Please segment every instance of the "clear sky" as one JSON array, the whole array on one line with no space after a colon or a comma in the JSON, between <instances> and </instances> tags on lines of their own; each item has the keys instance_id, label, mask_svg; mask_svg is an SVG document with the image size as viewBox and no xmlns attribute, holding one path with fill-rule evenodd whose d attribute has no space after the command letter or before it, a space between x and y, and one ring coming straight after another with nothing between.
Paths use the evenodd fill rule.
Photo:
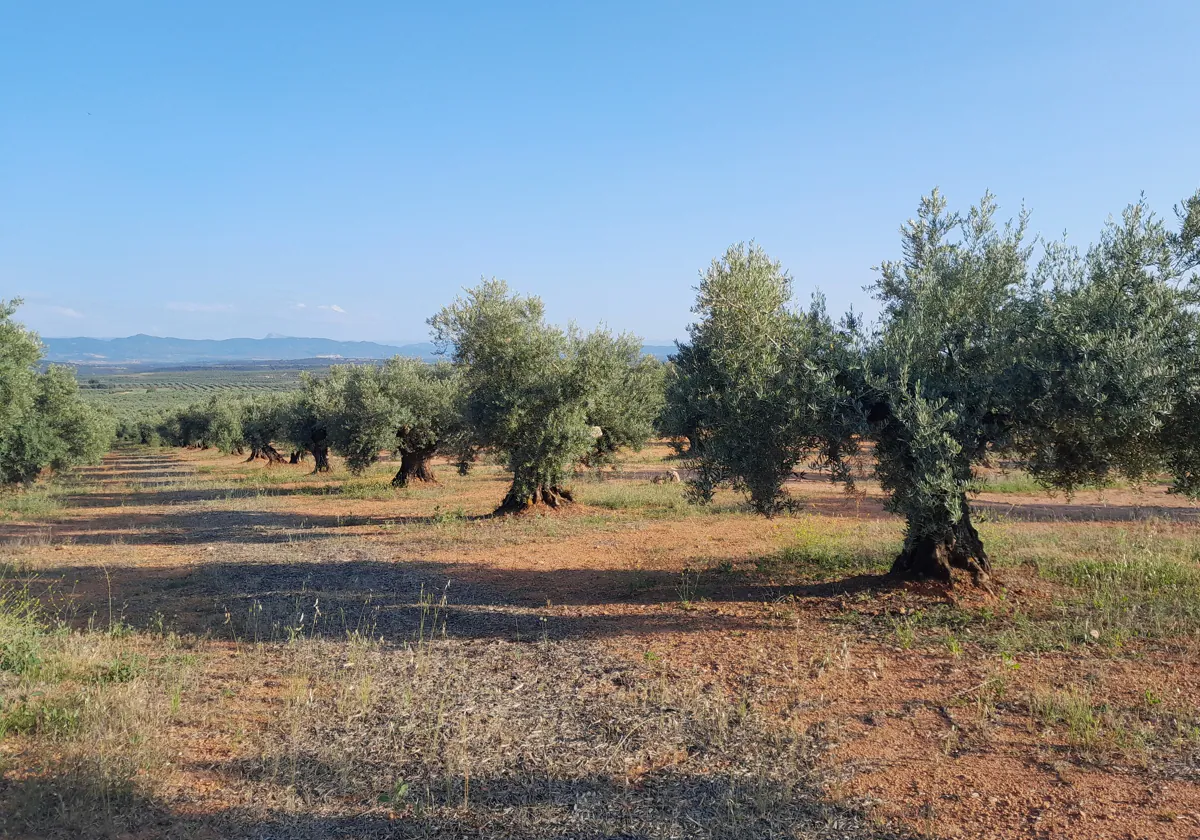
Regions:
<instances>
[{"instance_id":1,"label":"clear sky","mask_svg":"<svg viewBox=\"0 0 1200 840\"><path fill-rule=\"evenodd\" d=\"M484 274L545 298L552 320L632 330L653 341L683 336L699 271L733 242L755 238L791 271L801 297L820 287L834 310L870 307L871 266L898 253L897 228L935 184L961 207L991 188L1006 214L1030 206L1035 230L1083 243L1142 190L1161 214L1200 185L1200 2L799 3L557 2L540 3L16 3L0 5L0 297L25 296L21 318L47 336L152 334L212 338L277 334L416 341L428 334L423 320Z\"/></svg>"}]
</instances>

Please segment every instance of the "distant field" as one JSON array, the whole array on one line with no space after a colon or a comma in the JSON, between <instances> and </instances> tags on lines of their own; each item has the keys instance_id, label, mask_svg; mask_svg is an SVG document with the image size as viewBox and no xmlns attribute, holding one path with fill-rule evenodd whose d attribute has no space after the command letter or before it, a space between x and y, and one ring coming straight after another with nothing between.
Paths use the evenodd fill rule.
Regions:
<instances>
[{"instance_id":1,"label":"distant field","mask_svg":"<svg viewBox=\"0 0 1200 840\"><path fill-rule=\"evenodd\" d=\"M284 362L258 365L155 369L142 371L100 373L86 368L77 368L77 377L82 392L86 399L111 409L120 419L186 405L220 392L234 391L247 394L288 391L299 387L302 373L324 374L329 368L328 362L303 364Z\"/></svg>"}]
</instances>

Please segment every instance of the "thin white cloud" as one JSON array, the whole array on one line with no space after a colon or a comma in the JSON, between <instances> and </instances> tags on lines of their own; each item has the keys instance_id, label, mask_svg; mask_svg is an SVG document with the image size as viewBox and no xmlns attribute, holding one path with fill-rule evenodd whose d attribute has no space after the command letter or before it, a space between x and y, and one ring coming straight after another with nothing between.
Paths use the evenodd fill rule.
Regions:
<instances>
[{"instance_id":1,"label":"thin white cloud","mask_svg":"<svg viewBox=\"0 0 1200 840\"><path fill-rule=\"evenodd\" d=\"M331 311L342 314L346 314L346 310L336 304L329 305L321 305L317 307L323 310Z\"/></svg>"},{"instance_id":2,"label":"thin white cloud","mask_svg":"<svg viewBox=\"0 0 1200 840\"><path fill-rule=\"evenodd\" d=\"M59 306L52 306L48 308L56 314L65 317L75 319L80 319L85 317L84 314L72 308Z\"/></svg>"},{"instance_id":3,"label":"thin white cloud","mask_svg":"<svg viewBox=\"0 0 1200 840\"><path fill-rule=\"evenodd\" d=\"M303 309L307 308L307 304L302 302L301 303L297 303L293 305L293 308L298 309Z\"/></svg>"},{"instance_id":4,"label":"thin white cloud","mask_svg":"<svg viewBox=\"0 0 1200 840\"><path fill-rule=\"evenodd\" d=\"M205 313L218 312L229 312L234 310L234 306L230 304L208 304L192 302L170 302L165 305L165 308L172 311Z\"/></svg>"}]
</instances>

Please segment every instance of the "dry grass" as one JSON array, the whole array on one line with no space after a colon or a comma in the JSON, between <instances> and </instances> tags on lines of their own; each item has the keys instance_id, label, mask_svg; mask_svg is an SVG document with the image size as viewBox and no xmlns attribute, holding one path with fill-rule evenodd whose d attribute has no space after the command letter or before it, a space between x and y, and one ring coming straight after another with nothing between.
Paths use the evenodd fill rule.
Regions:
<instances>
[{"instance_id":1,"label":"dry grass","mask_svg":"<svg viewBox=\"0 0 1200 840\"><path fill-rule=\"evenodd\" d=\"M0 836L375 837L1025 837L1035 810L1051 837L1184 836L1200 803L1197 635L1200 587L1192 513L1155 494L1152 517L1127 518L1142 503L1121 497L1102 504L1029 496L1025 485L992 483L1007 505L998 514L984 502L984 536L999 569L1000 595L895 584L882 576L901 539L898 522L880 514L876 496L851 500L812 480L795 484L804 512L771 520L756 518L730 493L700 511L685 504L678 485L649 482L668 465L664 446L632 456L618 473L577 479L578 508L549 515L489 518L505 480L493 465L462 478L443 468L437 485L393 491L387 463L360 477L246 463L209 453L132 450L78 476L6 509L0 611ZM1160 787L1154 801L1094 824L1082 815L1145 777Z\"/></svg>"}]
</instances>

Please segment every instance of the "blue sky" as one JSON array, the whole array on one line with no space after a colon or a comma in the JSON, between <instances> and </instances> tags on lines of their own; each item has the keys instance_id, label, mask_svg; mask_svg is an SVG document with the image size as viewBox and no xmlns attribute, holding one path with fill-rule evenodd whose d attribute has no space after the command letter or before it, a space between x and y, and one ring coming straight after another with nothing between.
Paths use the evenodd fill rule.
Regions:
<instances>
[{"instance_id":1,"label":"blue sky","mask_svg":"<svg viewBox=\"0 0 1200 840\"><path fill-rule=\"evenodd\" d=\"M153 334L216 338L274 333L382 340L423 339L427 317L482 275L503 277L521 291L542 295L553 320L630 329L653 341L683 336L699 271L733 242L755 238L791 271L801 298L820 287L833 309L873 309L864 289L878 261L898 254L897 228L935 184L961 207L991 188L1007 214L1029 205L1035 230L1086 245L1107 217L1144 192L1160 214L1200 186L1200 2L1165 3L463 3L13 3L0 8L0 295L25 297L21 318L47 336Z\"/></svg>"}]
</instances>

